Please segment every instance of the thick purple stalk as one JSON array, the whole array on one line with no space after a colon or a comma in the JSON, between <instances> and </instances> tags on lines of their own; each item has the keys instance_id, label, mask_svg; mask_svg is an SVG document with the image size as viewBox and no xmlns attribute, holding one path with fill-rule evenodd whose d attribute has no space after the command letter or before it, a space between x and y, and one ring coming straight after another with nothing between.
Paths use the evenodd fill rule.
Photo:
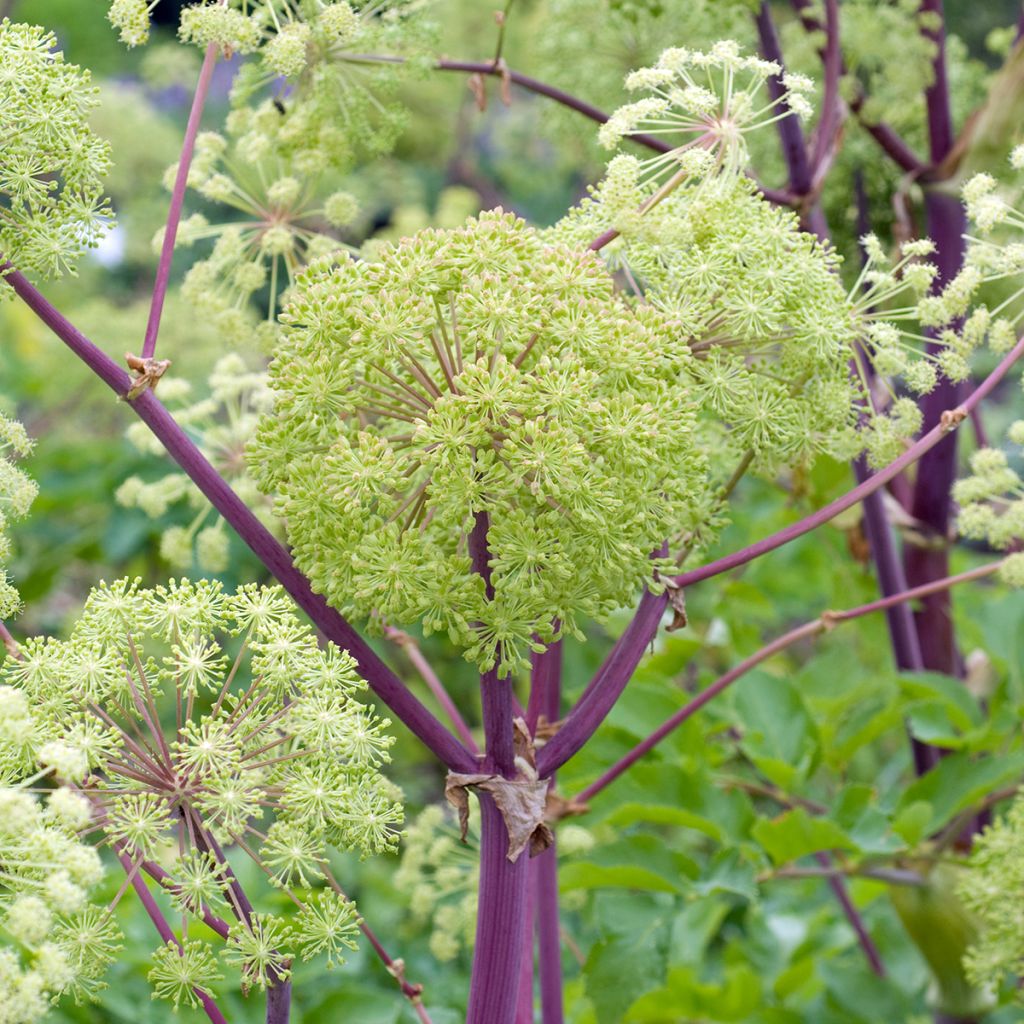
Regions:
<instances>
[{"instance_id":1,"label":"thick purple stalk","mask_svg":"<svg viewBox=\"0 0 1024 1024\"><path fill-rule=\"evenodd\" d=\"M503 818L490 794L478 792L481 819L480 877L476 935L466 1024L516 1024L518 997L528 905L529 858L524 852L513 862L508 860L509 834ZM511 678L499 678L497 666L481 674L480 685L485 744L483 770L511 779L516 775L513 726L514 706ZM491 581L490 556L487 540L489 521L486 513L478 512L467 543L474 570L483 578L488 601L496 595Z\"/></svg>"},{"instance_id":2,"label":"thick purple stalk","mask_svg":"<svg viewBox=\"0 0 1024 1024\"><path fill-rule=\"evenodd\" d=\"M788 169L790 190L798 197L804 197L810 194L812 187L811 167L808 156L800 119L792 114L776 122L785 161ZM767 60L774 62L784 69L785 65L769 2L764 0L755 19L759 38L761 55ZM780 76L772 76L767 83L770 97L778 104L785 92Z\"/></svg>"},{"instance_id":3,"label":"thick purple stalk","mask_svg":"<svg viewBox=\"0 0 1024 1024\"><path fill-rule=\"evenodd\" d=\"M540 777L547 778L581 749L608 715L621 695L656 632L668 602L667 592L656 596L645 590L634 618L604 661L587 690L552 739L537 752L537 767Z\"/></svg>"},{"instance_id":4,"label":"thick purple stalk","mask_svg":"<svg viewBox=\"0 0 1024 1024\"><path fill-rule=\"evenodd\" d=\"M554 843L535 858L531 867L535 904L535 919L542 1016L542 1024L564 1024L562 968L557 856L556 847ZM538 715L553 723L561 718L562 646L560 642L537 657L532 674L531 707L536 703ZM551 788L556 783L551 775Z\"/></svg>"},{"instance_id":5,"label":"thick purple stalk","mask_svg":"<svg viewBox=\"0 0 1024 1024\"><path fill-rule=\"evenodd\" d=\"M925 528L928 545L908 545L904 555L908 583L915 585L948 574L947 540L952 509L951 492L957 471L956 437L949 437L923 458L918 468L910 512ZM936 17L938 25L924 33L937 46L933 62L933 80L925 93L931 161L936 166L948 157L955 143L945 53L943 0L922 0L921 11ZM964 256L964 234L967 229L966 216L959 198L929 189L924 196L927 231L937 247L933 259L939 271L933 288L940 289L960 271ZM937 595L925 602L915 620L925 667L950 674L958 674L958 661L948 594ZM957 403L962 387L944 379L922 403L925 430L937 422L944 407Z\"/></svg>"},{"instance_id":6,"label":"thick purple stalk","mask_svg":"<svg viewBox=\"0 0 1024 1024\"><path fill-rule=\"evenodd\" d=\"M118 858L131 880L131 884L143 906L164 943L172 943L181 949L181 944L149 889L136 866L127 855L119 851L117 854ZM212 1024L227 1024L227 1020L211 996L201 989L192 989Z\"/></svg>"},{"instance_id":7,"label":"thick purple stalk","mask_svg":"<svg viewBox=\"0 0 1024 1024\"><path fill-rule=\"evenodd\" d=\"M554 843L534 859L534 871L537 901L535 914L538 950L542 1018L543 1024L564 1024L563 985L556 844Z\"/></svg>"},{"instance_id":8,"label":"thick purple stalk","mask_svg":"<svg viewBox=\"0 0 1024 1024\"><path fill-rule=\"evenodd\" d=\"M930 158L933 165L938 165L948 156L955 142L945 50L946 43L943 0L921 0L920 14L934 16L938 23L937 27L925 30L923 34L935 44L936 50L932 63L933 77L925 92L929 139Z\"/></svg>"},{"instance_id":9,"label":"thick purple stalk","mask_svg":"<svg viewBox=\"0 0 1024 1024\"><path fill-rule=\"evenodd\" d=\"M292 992L292 983L289 977L275 982L267 987L266 1016L266 1024L289 1024Z\"/></svg>"},{"instance_id":10,"label":"thick purple stalk","mask_svg":"<svg viewBox=\"0 0 1024 1024\"><path fill-rule=\"evenodd\" d=\"M507 860L509 837L503 818L490 794L482 792L478 796L481 819L481 847L480 882L476 936L466 1024L515 1024L523 945L523 934L527 905L527 888L529 877L529 856L524 852L514 863Z\"/></svg>"},{"instance_id":11,"label":"thick purple stalk","mask_svg":"<svg viewBox=\"0 0 1024 1024\"><path fill-rule=\"evenodd\" d=\"M166 450L327 638L349 652L372 690L449 769L466 772L476 770L477 761L396 676L343 616L328 605L323 596L314 593L304 575L297 569L286 549L278 542L233 491L150 390L127 403L159 439ZM52 331L100 378L122 398L133 384L127 373L57 311L19 271L8 271L4 279Z\"/></svg>"},{"instance_id":12,"label":"thick purple stalk","mask_svg":"<svg viewBox=\"0 0 1024 1024\"><path fill-rule=\"evenodd\" d=\"M210 84L217 58L218 47L211 42L206 50L191 108L171 199L160 258L158 265L142 352L144 360L154 355L169 280L174 248L181 216L194 149Z\"/></svg>"},{"instance_id":13,"label":"thick purple stalk","mask_svg":"<svg viewBox=\"0 0 1024 1024\"><path fill-rule=\"evenodd\" d=\"M534 959L532 947L532 938L536 909L535 860L530 859L528 871L525 918L523 928L523 950L521 959L515 1024L534 1024Z\"/></svg>"},{"instance_id":14,"label":"thick purple stalk","mask_svg":"<svg viewBox=\"0 0 1024 1024\"><path fill-rule=\"evenodd\" d=\"M957 472L957 449L955 437L950 436L923 457L918 467L910 512L925 528L928 545L909 544L903 554L908 582L913 585L948 574L947 542L952 510L951 491ZM928 232L937 245L933 260L939 268L937 287L947 283L961 268L964 251L963 235L967 228L964 210L957 197L929 190L924 198ZM950 674L957 674L958 664L948 595L939 595L925 603L916 620L925 667ZM956 404L963 388L945 379L922 402L925 430L939 421L942 409Z\"/></svg>"}]
</instances>

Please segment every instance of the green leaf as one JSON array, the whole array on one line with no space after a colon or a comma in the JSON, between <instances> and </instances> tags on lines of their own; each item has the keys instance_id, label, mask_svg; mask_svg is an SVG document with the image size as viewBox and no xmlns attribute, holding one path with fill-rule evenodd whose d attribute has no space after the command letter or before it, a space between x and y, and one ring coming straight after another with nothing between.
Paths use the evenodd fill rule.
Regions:
<instances>
[{"instance_id":1,"label":"green leaf","mask_svg":"<svg viewBox=\"0 0 1024 1024\"><path fill-rule=\"evenodd\" d=\"M732 894L748 901L757 900L758 894L755 867L751 864L743 860L740 851L734 848L720 849L712 859L708 870L697 879L692 889L695 893L706 896L718 894Z\"/></svg>"},{"instance_id":2,"label":"green leaf","mask_svg":"<svg viewBox=\"0 0 1024 1024\"><path fill-rule=\"evenodd\" d=\"M910 701L925 700L932 701L945 708L950 722L959 730L967 731L981 724L984 719L984 715L978 703L968 690L963 681L954 677L934 672L921 672L899 676L899 681L902 695Z\"/></svg>"},{"instance_id":3,"label":"green leaf","mask_svg":"<svg viewBox=\"0 0 1024 1024\"><path fill-rule=\"evenodd\" d=\"M932 813L926 832L930 834L941 828L957 815L978 803L992 790L1019 779L1024 770L1024 752L1017 751L1002 756L973 761L964 753L956 753L941 759L934 768L909 786L904 792L898 804L898 810L902 811L915 803L926 801L931 805Z\"/></svg>"},{"instance_id":4,"label":"green leaf","mask_svg":"<svg viewBox=\"0 0 1024 1024\"><path fill-rule=\"evenodd\" d=\"M667 965L668 927L667 916L654 919L644 928L627 935L617 935L598 942L591 950L583 969L587 995L595 1008L598 1024L621 1024L630 1005L638 998L663 982Z\"/></svg>"},{"instance_id":5,"label":"green leaf","mask_svg":"<svg viewBox=\"0 0 1024 1024\"><path fill-rule=\"evenodd\" d=\"M819 744L816 727L798 692L788 680L775 677L763 672L754 672L739 681L734 691L734 704L743 732L742 748L745 754L769 780L784 789L790 789L807 776L816 762Z\"/></svg>"},{"instance_id":6,"label":"green leaf","mask_svg":"<svg viewBox=\"0 0 1024 1024\"><path fill-rule=\"evenodd\" d=\"M775 865L787 864L812 853L824 850L852 850L856 847L842 828L827 818L813 817L801 806L772 819L760 819L751 830L752 837L759 842Z\"/></svg>"},{"instance_id":7,"label":"green leaf","mask_svg":"<svg viewBox=\"0 0 1024 1024\"><path fill-rule=\"evenodd\" d=\"M560 888L565 891L576 889L625 888L663 892L682 892L680 885L654 872L642 867L629 865L606 866L585 862L573 862L560 869L559 876Z\"/></svg>"}]
</instances>

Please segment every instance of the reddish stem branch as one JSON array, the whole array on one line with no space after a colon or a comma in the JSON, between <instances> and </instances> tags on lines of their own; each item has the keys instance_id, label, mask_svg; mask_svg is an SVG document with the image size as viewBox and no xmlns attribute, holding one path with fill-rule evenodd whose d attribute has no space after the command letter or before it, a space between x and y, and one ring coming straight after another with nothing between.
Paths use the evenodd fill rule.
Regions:
<instances>
[{"instance_id":1,"label":"reddish stem branch","mask_svg":"<svg viewBox=\"0 0 1024 1024\"><path fill-rule=\"evenodd\" d=\"M1023 336L994 369L958 407L945 411L939 422L906 450L902 455L882 469L876 472L846 494L814 513L756 543L715 561L677 576L674 582L680 587L685 587L738 567L786 544L826 523L870 494L877 491L945 439L1002 380L1024 352Z\"/></svg>"},{"instance_id":2,"label":"reddish stem branch","mask_svg":"<svg viewBox=\"0 0 1024 1024\"><path fill-rule=\"evenodd\" d=\"M789 631L763 647L720 677L695 697L597 779L573 798L572 803L586 803L619 777L679 726L744 675L774 655L801 641L824 633L837 624L845 622L907 602L923 598L963 583L973 581L993 574L1003 562L999 560L953 576L938 580L846 610L826 612L818 618Z\"/></svg>"},{"instance_id":3,"label":"reddish stem branch","mask_svg":"<svg viewBox=\"0 0 1024 1024\"><path fill-rule=\"evenodd\" d=\"M148 390L127 403L147 425L167 451L320 630L330 640L353 655L360 672L373 691L418 738L451 770L476 771L477 761L433 715L380 658L345 618L312 590L306 577L298 570L286 549L280 544L223 479L152 392ZM98 376L120 397L124 397L133 383L127 373L71 324L20 272L9 270L4 279L48 327Z\"/></svg>"},{"instance_id":4,"label":"reddish stem branch","mask_svg":"<svg viewBox=\"0 0 1024 1024\"><path fill-rule=\"evenodd\" d=\"M142 351L142 359L152 358L154 354L168 285L175 244L182 211L189 173L204 108L217 59L218 47L212 42L207 48L201 69L187 125L173 191L152 296L150 311Z\"/></svg>"},{"instance_id":5,"label":"reddish stem branch","mask_svg":"<svg viewBox=\"0 0 1024 1024\"><path fill-rule=\"evenodd\" d=\"M882 979L888 975L878 949L868 931L862 915L853 903L842 875L837 873L829 873L827 880L844 914L852 928L874 974ZM820 851L815 854L815 858L826 871L832 869L832 859L827 852Z\"/></svg>"},{"instance_id":6,"label":"reddish stem branch","mask_svg":"<svg viewBox=\"0 0 1024 1024\"><path fill-rule=\"evenodd\" d=\"M131 880L131 884L164 943L172 943L181 951L181 944L138 870L129 857L118 848L117 857ZM193 988L195 993L212 1024L227 1024L227 1020L211 996L201 989Z\"/></svg>"},{"instance_id":7,"label":"reddish stem branch","mask_svg":"<svg viewBox=\"0 0 1024 1024\"><path fill-rule=\"evenodd\" d=\"M407 633L392 626L385 626L384 632L386 637L400 646L448 718L461 742L474 756L480 752L471 730L444 685L423 654L415 639Z\"/></svg>"}]
</instances>

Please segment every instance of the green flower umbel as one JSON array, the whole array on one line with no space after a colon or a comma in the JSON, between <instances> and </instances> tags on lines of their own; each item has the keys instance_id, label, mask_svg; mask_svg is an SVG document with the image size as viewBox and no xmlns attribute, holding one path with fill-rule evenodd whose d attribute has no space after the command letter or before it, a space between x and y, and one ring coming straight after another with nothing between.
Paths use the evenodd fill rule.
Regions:
<instances>
[{"instance_id":1,"label":"green flower umbel","mask_svg":"<svg viewBox=\"0 0 1024 1024\"><path fill-rule=\"evenodd\" d=\"M497 210L454 231L424 231L382 251L381 263L317 263L299 280L285 320L285 339L271 370L276 410L264 416L250 454L260 486L276 493L298 564L334 605L356 614L446 630L473 661L510 669L535 645L632 600L638 588L652 578L650 556L670 533L687 525L700 497L701 461L690 436L694 415L684 376L691 354L674 320L648 306L632 308L616 297L611 276L596 257L561 246L549 246L520 220ZM467 540L481 512L487 514L493 601L471 566Z\"/></svg>"},{"instance_id":2,"label":"green flower umbel","mask_svg":"<svg viewBox=\"0 0 1024 1024\"><path fill-rule=\"evenodd\" d=\"M51 277L72 269L75 260L100 239L109 210L102 196L102 178L109 166L109 146L89 129L88 116L99 100L86 72L64 62L54 35L37 26L0 22L0 248L0 267L7 260L17 269Z\"/></svg>"}]
</instances>

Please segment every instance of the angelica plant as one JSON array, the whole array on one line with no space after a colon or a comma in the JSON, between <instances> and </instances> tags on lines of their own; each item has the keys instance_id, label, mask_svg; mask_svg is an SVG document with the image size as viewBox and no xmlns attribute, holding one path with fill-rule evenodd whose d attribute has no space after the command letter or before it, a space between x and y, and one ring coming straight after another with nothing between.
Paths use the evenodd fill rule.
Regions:
<instances>
[{"instance_id":1,"label":"angelica plant","mask_svg":"<svg viewBox=\"0 0 1024 1024\"><path fill-rule=\"evenodd\" d=\"M373 611L397 625L421 620L428 630L443 630L481 667L499 663L503 675L525 661L525 654L626 602L652 574L650 558L668 532L688 526L699 501L702 460L690 437L695 405L682 375L692 358L680 325L651 307L631 308L614 294L613 282L596 257L544 243L538 233L513 216L496 211L453 231L425 231L379 253L378 264L320 261L301 278L283 319L288 330L270 370L275 409L263 418L249 460L260 486L275 495L299 564L331 602L368 618ZM481 517L488 521L489 587L473 566L469 538ZM606 530L610 516L618 523L614 536Z\"/></svg>"},{"instance_id":2,"label":"angelica plant","mask_svg":"<svg viewBox=\"0 0 1024 1024\"><path fill-rule=\"evenodd\" d=\"M435 47L427 4L315 0L213 0L185 5L177 39L204 54L171 190L142 346L100 315L95 346L25 276L69 265L97 235L106 152L83 124L93 101L86 79L55 55L46 33L3 24L4 81L4 137L40 157L39 170L12 169L0 215L5 282L141 419L130 435L142 456L165 446L179 468L145 468L115 487L119 500L159 519L186 502L189 516L160 537L164 557L244 579L231 529L284 589L213 581L99 584L65 634L18 641L0 628L10 657L0 669L0 772L68 839L42 851L120 863L125 873L108 908L83 910L79 943L100 950L79 988L88 996L116 942L109 911L135 902L159 935L146 972L156 997L225 1020L215 1001L226 985L265 996L267 1024L285 1024L290 1011L360 1015L358 984L324 994L304 960L341 961L361 931L421 1023L431 1001L474 1024L577 1020L758 1019L979 1019L993 1007L995 974L1017 965L991 879L1011 842L978 842L984 880L964 897L993 931L979 936L967 975L961 961L974 924L950 893L952 867L986 816L1024 776L1015 647L1017 608L998 583L1021 583L1022 484L1011 453L993 446L983 412L1021 356L1020 214L983 154L1009 148L1020 76L1014 55L958 138L956 93L981 100L979 68L945 30L941 0L657 3L646 0L547 0L490 13L460 2L436 10L451 30ZM402 795L382 774L393 749L386 723L360 699L365 686L435 754L444 780L417 762L414 791L430 809L411 828L397 883L410 958L432 952L449 966L425 995L367 925L378 872L351 870L360 913L340 882L342 852L368 857L398 848ZM3 888L1 970L47 999L76 991L45 948L56 911L89 888L14 848L45 892ZM563 137L517 147L510 125L531 124L541 97L593 122L608 165L576 167ZM196 319L230 345L198 402L183 383L206 375L180 340ZM113 0L108 19L129 47L145 44L158 2ZM398 644L450 728L357 630L363 624ZM455 83L469 75L452 149L427 78ZM30 606L30 624L71 604L83 570L59 549L61 600ZM885 612L893 655L868 625L847 641L830 636L839 624ZM972 417L977 448L959 485L954 431ZM390 190L377 157L395 148L411 109L427 128L402 139ZM1003 555L976 565L948 528L955 497L962 536ZM984 615L949 608L949 589L970 583ZM761 632L813 604L814 618L771 640ZM50 266L31 254L42 232L62 241ZM148 551L125 530L122 553L137 572ZM92 213L62 205L68 183L91 197ZM457 833L436 810L441 787L461 816ZM764 556L788 544L791 585ZM12 469L7 485L23 512L31 489ZM213 125L217 93L231 74L227 118ZM118 285L137 291L135 246ZM952 623L987 653L959 651ZM843 531L799 541L830 520ZM521 194L543 174L544 197ZM859 483L839 491L851 460Z\"/></svg>"},{"instance_id":3,"label":"angelica plant","mask_svg":"<svg viewBox=\"0 0 1024 1024\"><path fill-rule=\"evenodd\" d=\"M356 911L339 888L328 862L329 848L355 849L365 856L393 849L402 815L395 788L379 773L391 745L387 724L359 703L356 695L363 685L349 657L331 646L322 651L280 590L249 586L227 595L218 584L184 580L146 591L134 580L96 587L68 641L32 639L2 669L4 692L17 707L39 709L31 728L7 727L0 743L3 776L10 778L53 776L72 788L83 808L80 822L128 861L132 875L154 862L185 927L222 913L235 917L222 956L240 971L244 986L267 987L287 979L292 958L324 954L337 961L353 943ZM217 977L213 950L206 941L190 938L158 954L150 975L156 995L193 1004ZM255 911L224 852L234 847L252 858L275 886L287 892L299 910L295 918Z\"/></svg>"}]
</instances>

